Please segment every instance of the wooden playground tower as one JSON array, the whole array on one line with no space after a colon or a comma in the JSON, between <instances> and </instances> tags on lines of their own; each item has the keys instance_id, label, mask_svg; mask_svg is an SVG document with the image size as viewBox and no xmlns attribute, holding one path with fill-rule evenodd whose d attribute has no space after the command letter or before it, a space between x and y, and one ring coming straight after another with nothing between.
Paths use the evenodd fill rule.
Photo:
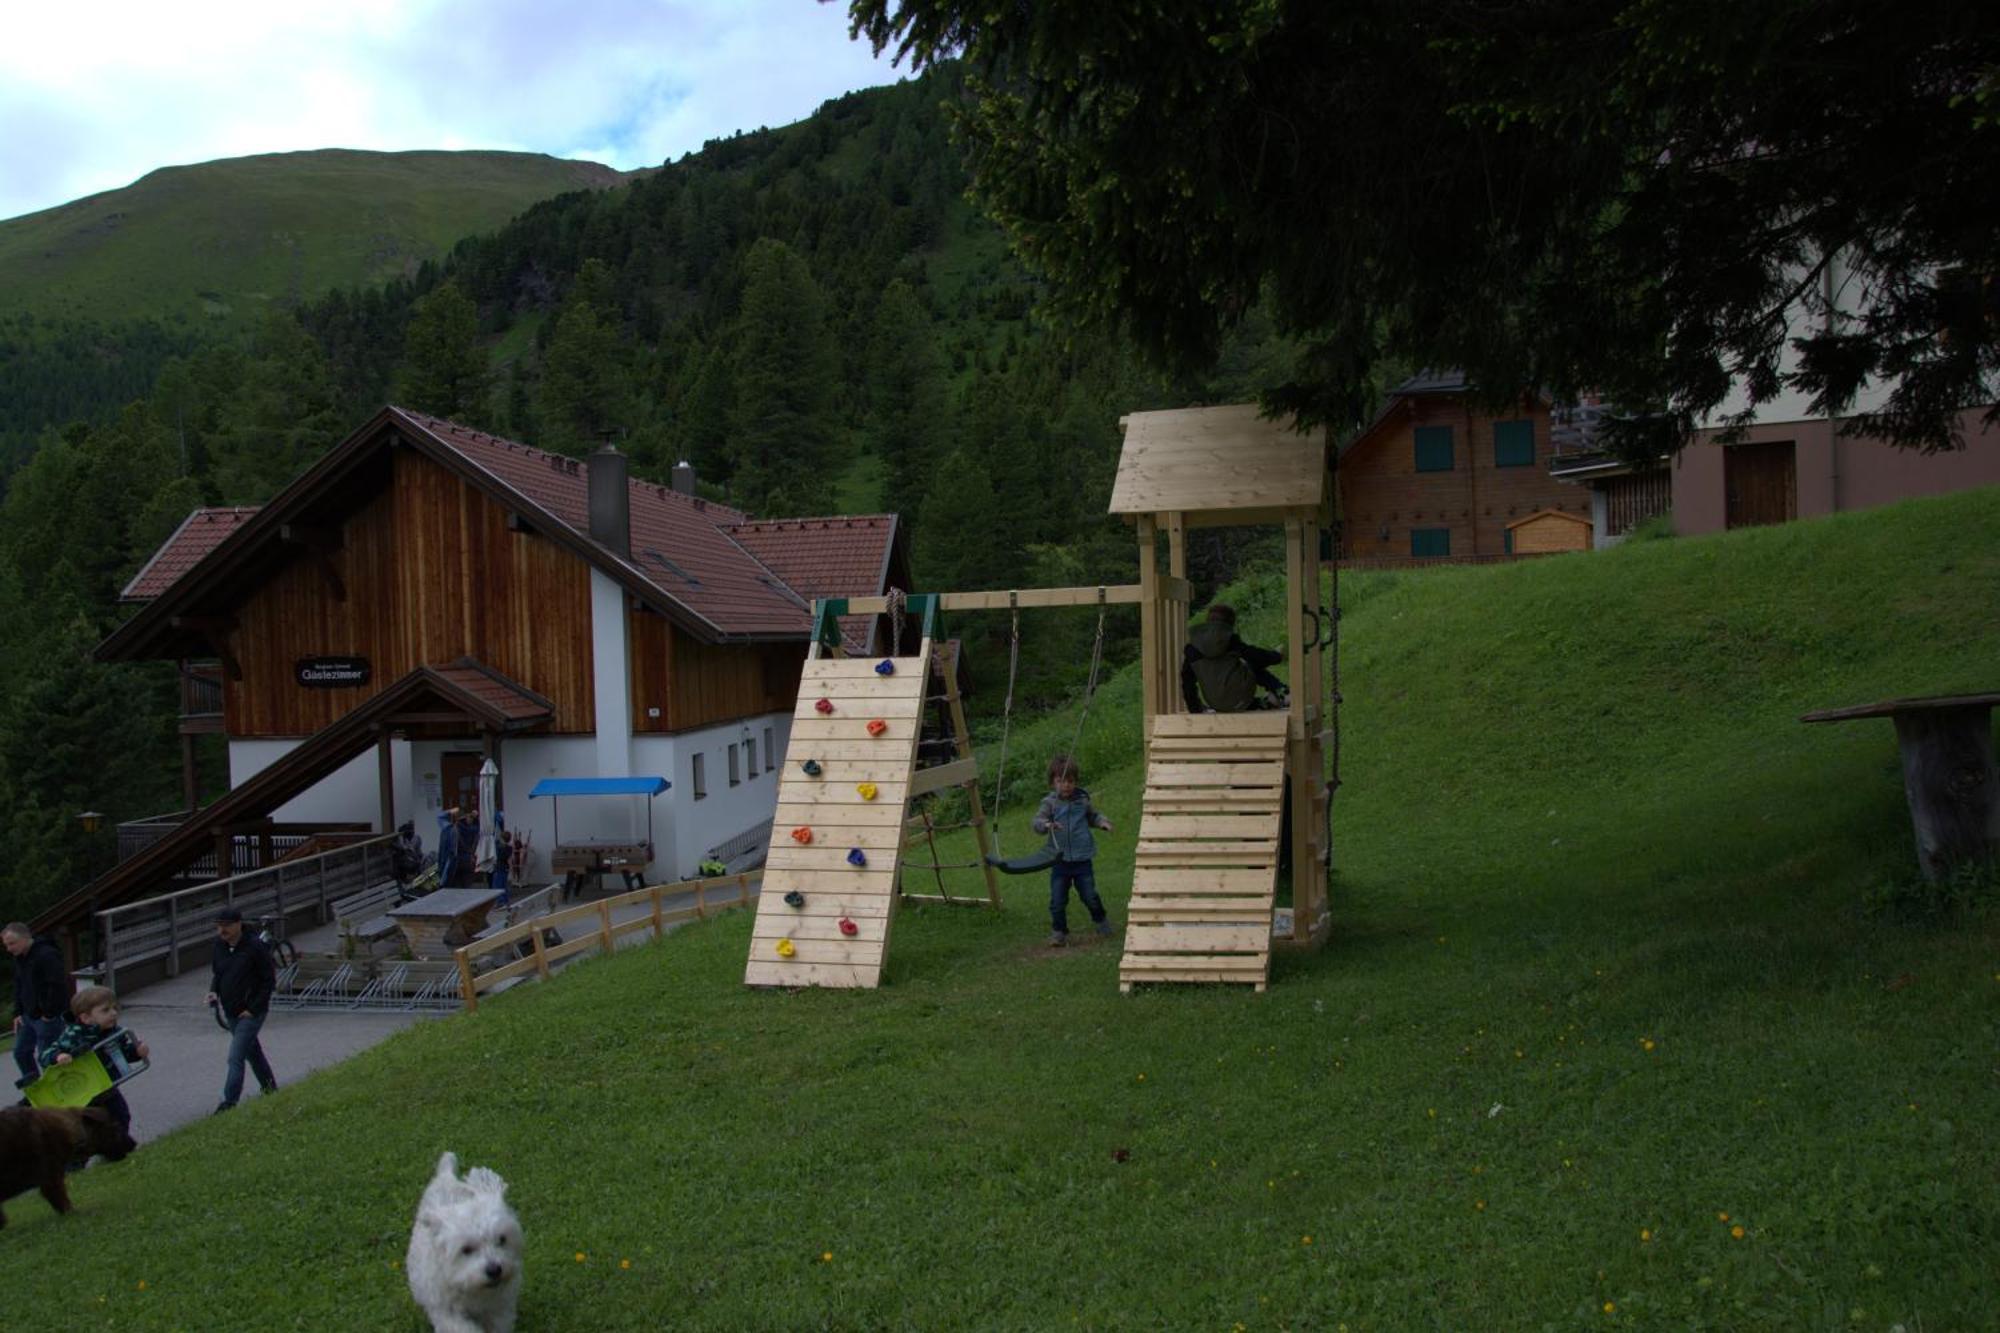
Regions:
<instances>
[{"instance_id":1,"label":"wooden playground tower","mask_svg":"<svg viewBox=\"0 0 2000 1333\"><path fill-rule=\"evenodd\" d=\"M784 769L746 984L874 987L881 979L915 797L950 785L966 788L981 858L990 845L951 663L934 662L938 613L1135 604L1140 607L1147 783L1136 851L1121 989L1145 982L1233 982L1265 989L1272 945L1311 948L1326 940L1333 719L1326 669L1337 610L1319 602L1319 573L1334 515L1325 438L1299 435L1243 406L1134 413L1120 421L1126 435L1109 510L1133 523L1138 543L1138 584L837 599L820 603ZM1203 527L1281 525L1286 563L1286 655L1291 700L1285 710L1189 716L1179 676L1191 612L1186 536ZM896 615L898 644L886 660L843 657L836 616ZM919 769L917 746L928 692L941 673L957 754L945 764ZM1274 911L1281 808L1289 795L1293 908ZM988 902L999 902L991 869L984 866ZM903 632L905 615L922 628Z\"/></svg>"}]
</instances>

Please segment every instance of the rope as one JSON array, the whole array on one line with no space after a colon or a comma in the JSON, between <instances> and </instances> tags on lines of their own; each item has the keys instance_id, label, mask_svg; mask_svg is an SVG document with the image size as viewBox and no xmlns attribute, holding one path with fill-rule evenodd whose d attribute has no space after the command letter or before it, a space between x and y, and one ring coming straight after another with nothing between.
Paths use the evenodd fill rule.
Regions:
<instances>
[{"instance_id":1,"label":"rope","mask_svg":"<svg viewBox=\"0 0 2000 1333\"><path fill-rule=\"evenodd\" d=\"M1072 738L1068 753L1080 762L1078 748L1100 678L1108 605L1103 601L1104 590L1099 588L1100 610L1096 626L1091 658L1081 710Z\"/></svg>"},{"instance_id":2,"label":"rope","mask_svg":"<svg viewBox=\"0 0 2000 1333\"><path fill-rule=\"evenodd\" d=\"M886 594L886 608L891 618L892 640L890 657L900 657L900 641L903 628L906 596L902 589L891 587Z\"/></svg>"},{"instance_id":3,"label":"rope","mask_svg":"<svg viewBox=\"0 0 2000 1333\"><path fill-rule=\"evenodd\" d=\"M1007 692L1003 707L1003 728L993 807L993 842L995 855L1000 854L1002 834L1001 815L1004 799L1008 745L1017 676L1020 641L1020 621L1017 594L1010 592L1012 608L1010 636L1010 657Z\"/></svg>"}]
</instances>

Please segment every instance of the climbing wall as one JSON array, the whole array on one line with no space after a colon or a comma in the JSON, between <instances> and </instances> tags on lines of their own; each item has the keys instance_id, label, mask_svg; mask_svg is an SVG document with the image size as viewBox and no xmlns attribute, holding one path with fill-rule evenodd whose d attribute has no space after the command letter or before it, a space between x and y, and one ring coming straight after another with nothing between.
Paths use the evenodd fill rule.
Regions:
<instances>
[{"instance_id":1,"label":"climbing wall","mask_svg":"<svg viewBox=\"0 0 2000 1333\"><path fill-rule=\"evenodd\" d=\"M818 658L806 661L779 789L778 802L745 981L754 986L875 987L879 985L893 916L906 806L914 770L929 668L930 644L926 639L917 656L893 658L894 674L879 674L879 659ZM805 771L808 760L820 770L816 775ZM808 829L809 842L796 833Z\"/></svg>"},{"instance_id":2,"label":"climbing wall","mask_svg":"<svg viewBox=\"0 0 2000 1333\"><path fill-rule=\"evenodd\" d=\"M1284 777L1287 713L1259 711L1233 714L1165 715L1154 718L1124 955L1120 967L1121 991L1144 982L1213 982L1251 984L1260 992L1267 985Z\"/></svg>"}]
</instances>

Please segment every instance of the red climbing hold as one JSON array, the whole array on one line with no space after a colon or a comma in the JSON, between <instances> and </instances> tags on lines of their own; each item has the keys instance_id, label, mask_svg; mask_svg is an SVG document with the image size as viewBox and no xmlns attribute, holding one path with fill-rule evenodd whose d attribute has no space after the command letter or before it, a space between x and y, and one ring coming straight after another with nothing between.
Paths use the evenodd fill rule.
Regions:
<instances>
[{"instance_id":1,"label":"red climbing hold","mask_svg":"<svg viewBox=\"0 0 2000 1333\"><path fill-rule=\"evenodd\" d=\"M867 722L866 730L871 737L880 737L887 729L887 723L879 718Z\"/></svg>"},{"instance_id":2,"label":"red climbing hold","mask_svg":"<svg viewBox=\"0 0 2000 1333\"><path fill-rule=\"evenodd\" d=\"M791 830L791 837L797 842L802 845L810 844L813 840L813 834L811 828L807 826L799 826Z\"/></svg>"},{"instance_id":3,"label":"red climbing hold","mask_svg":"<svg viewBox=\"0 0 2000 1333\"><path fill-rule=\"evenodd\" d=\"M841 933L846 936L854 936L858 934L858 926L851 919L844 917L838 921L838 927Z\"/></svg>"},{"instance_id":4,"label":"red climbing hold","mask_svg":"<svg viewBox=\"0 0 2000 1333\"><path fill-rule=\"evenodd\" d=\"M822 714L831 714L834 710L834 705L829 698L821 697L814 705L817 711Z\"/></svg>"}]
</instances>

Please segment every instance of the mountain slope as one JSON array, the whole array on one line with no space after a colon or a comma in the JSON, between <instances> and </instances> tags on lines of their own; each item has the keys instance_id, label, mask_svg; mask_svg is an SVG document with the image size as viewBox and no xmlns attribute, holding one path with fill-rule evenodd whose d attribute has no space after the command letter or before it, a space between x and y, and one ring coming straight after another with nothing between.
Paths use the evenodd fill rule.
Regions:
<instances>
[{"instance_id":1,"label":"mountain slope","mask_svg":"<svg viewBox=\"0 0 2000 1333\"><path fill-rule=\"evenodd\" d=\"M330 149L248 157L156 170L129 186L0 223L0 313L121 320L206 316L237 320L341 286L367 285L410 274L424 261L440 259L461 237L493 229L537 201L573 190L615 187L627 177L599 164L524 153L431 151L388 153Z\"/></svg>"}]
</instances>

